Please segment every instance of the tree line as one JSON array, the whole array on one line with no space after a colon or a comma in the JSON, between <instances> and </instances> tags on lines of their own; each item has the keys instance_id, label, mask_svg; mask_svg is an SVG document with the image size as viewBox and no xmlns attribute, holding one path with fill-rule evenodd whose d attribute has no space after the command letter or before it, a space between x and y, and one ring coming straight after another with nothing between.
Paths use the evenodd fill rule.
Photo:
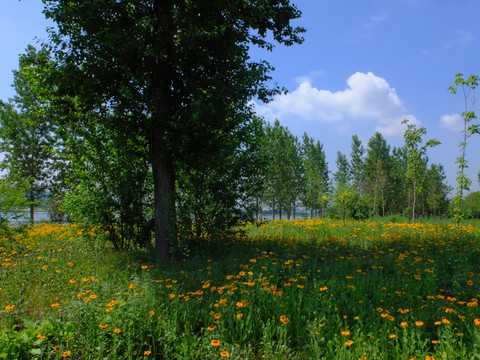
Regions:
<instances>
[{"instance_id":1,"label":"tree line","mask_svg":"<svg viewBox=\"0 0 480 360\"><path fill-rule=\"evenodd\" d=\"M415 218L414 208L420 216L447 216L449 209L448 195L452 189L445 182L446 178L443 165L439 164L429 164L425 145L432 145L431 141L413 151L420 141L407 141L404 147L392 148L378 131L370 138L365 147L356 135L352 136L350 154L337 153L335 173L330 172L322 144L304 133L301 141L277 120L273 125L267 124L265 128L265 149L268 159L264 175L265 182L260 198L260 203L270 210L273 218L294 218L299 210L311 217L323 216L360 219L370 218L377 215L382 216L399 214ZM425 130L409 124L405 131L406 139L410 139L413 131Z\"/></svg>"}]
</instances>

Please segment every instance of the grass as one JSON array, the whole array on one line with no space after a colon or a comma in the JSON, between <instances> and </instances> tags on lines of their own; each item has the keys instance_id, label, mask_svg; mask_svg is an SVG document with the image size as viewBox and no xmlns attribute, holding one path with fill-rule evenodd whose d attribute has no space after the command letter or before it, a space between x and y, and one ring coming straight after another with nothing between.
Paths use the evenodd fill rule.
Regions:
<instances>
[{"instance_id":1,"label":"grass","mask_svg":"<svg viewBox=\"0 0 480 360\"><path fill-rule=\"evenodd\" d=\"M419 223L415 225L377 221L341 223L337 221L315 220L269 221L245 226L243 235L218 235L189 241L189 257L183 261L156 263L150 252L145 250L126 253L114 252L97 232L83 230L78 226L42 225L28 228L0 239L0 358L15 359L221 359L480 359L480 311L478 305L480 294L480 229L474 225L465 225L457 229L453 224Z\"/></svg>"}]
</instances>

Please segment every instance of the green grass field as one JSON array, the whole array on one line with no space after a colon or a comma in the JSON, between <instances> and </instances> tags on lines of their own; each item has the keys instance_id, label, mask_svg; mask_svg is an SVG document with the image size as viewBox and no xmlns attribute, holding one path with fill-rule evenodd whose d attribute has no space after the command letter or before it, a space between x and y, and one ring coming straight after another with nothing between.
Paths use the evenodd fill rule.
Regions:
<instances>
[{"instance_id":1,"label":"green grass field","mask_svg":"<svg viewBox=\"0 0 480 360\"><path fill-rule=\"evenodd\" d=\"M389 223L377 221L343 223L324 220L269 221L246 226L242 235L221 235L189 240L188 258L163 264L156 263L149 250L115 253L95 231L84 231L78 226L40 225L0 239L0 359L210 359L418 359L480 359L480 228L474 225L426 224Z\"/></svg>"}]
</instances>

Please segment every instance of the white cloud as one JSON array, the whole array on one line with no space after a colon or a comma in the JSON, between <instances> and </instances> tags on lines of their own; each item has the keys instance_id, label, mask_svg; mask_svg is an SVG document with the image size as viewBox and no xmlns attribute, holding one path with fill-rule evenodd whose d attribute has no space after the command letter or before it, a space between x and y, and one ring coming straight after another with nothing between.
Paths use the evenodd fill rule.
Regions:
<instances>
[{"instance_id":1,"label":"white cloud","mask_svg":"<svg viewBox=\"0 0 480 360\"><path fill-rule=\"evenodd\" d=\"M462 131L464 126L463 121L463 120L460 114L447 114L442 116L440 120L441 124L441 128L442 127L454 132L458 132Z\"/></svg>"},{"instance_id":2,"label":"white cloud","mask_svg":"<svg viewBox=\"0 0 480 360\"><path fill-rule=\"evenodd\" d=\"M304 81L293 92L278 96L269 104L256 106L257 114L271 120L294 116L307 120L318 122L343 122L336 128L344 130L348 128L347 124L362 120L372 120L376 122L375 130L387 135L402 135L404 131L401 121L406 118L410 119L411 123L420 124L414 116L408 114L396 92L385 79L377 76L371 72L365 73L357 72L349 77L347 81L347 89L335 92L316 88L308 81Z\"/></svg>"},{"instance_id":3,"label":"white cloud","mask_svg":"<svg viewBox=\"0 0 480 360\"><path fill-rule=\"evenodd\" d=\"M301 84L305 82L311 83L317 78L324 76L326 74L324 71L320 71L316 70L318 71L311 71L306 75L294 78L295 81L299 84Z\"/></svg>"}]
</instances>

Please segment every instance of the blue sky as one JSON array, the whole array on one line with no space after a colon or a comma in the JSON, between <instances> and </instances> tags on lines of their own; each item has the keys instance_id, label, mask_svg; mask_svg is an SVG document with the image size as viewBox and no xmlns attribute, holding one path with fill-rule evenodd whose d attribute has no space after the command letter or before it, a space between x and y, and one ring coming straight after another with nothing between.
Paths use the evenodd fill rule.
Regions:
<instances>
[{"instance_id":1,"label":"blue sky","mask_svg":"<svg viewBox=\"0 0 480 360\"><path fill-rule=\"evenodd\" d=\"M305 132L323 144L331 170L335 171L336 150L349 154L352 135L357 134L365 145L376 130L380 131L392 146L402 146L404 128L399 124L405 117L428 130L426 138L437 138L443 144L429 151L430 162L444 164L449 185L455 186L456 169L455 158L460 155L458 144L461 140L458 119L464 109L463 96L450 94L447 88L452 84L456 73L480 75L480 0L342 0L330 1L308 0L293 0L304 15L294 23L307 28L304 44L291 47L277 46L272 53L255 51L252 56L262 56L275 67L274 80L288 89L289 93L278 97L268 105L260 104L256 106L258 113L271 122L276 118L298 136ZM18 56L29 43L35 44L35 37L46 39L45 28L50 25L43 19L41 0L0 0L0 99L5 100L14 95L11 86L13 80L12 71L18 67ZM467 148L468 173L473 182L472 190L478 190L477 174L480 169L480 134L470 138Z\"/></svg>"}]
</instances>

